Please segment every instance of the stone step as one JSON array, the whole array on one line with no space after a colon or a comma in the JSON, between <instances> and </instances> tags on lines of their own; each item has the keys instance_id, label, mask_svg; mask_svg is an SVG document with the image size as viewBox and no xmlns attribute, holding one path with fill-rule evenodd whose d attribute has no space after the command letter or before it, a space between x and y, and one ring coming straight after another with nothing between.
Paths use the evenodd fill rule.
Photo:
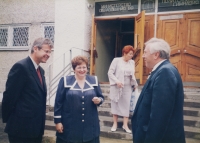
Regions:
<instances>
[{"instance_id":1,"label":"stone step","mask_svg":"<svg viewBox=\"0 0 200 143\"><path fill-rule=\"evenodd\" d=\"M100 126L102 126L110 127L110 130L113 124L113 120L112 117L103 116L99 116L100 124ZM122 128L120 129L122 129L123 122L123 118L118 118L118 129ZM131 124L131 120L129 119L128 123L128 127L131 129L132 128Z\"/></svg>"},{"instance_id":2,"label":"stone step","mask_svg":"<svg viewBox=\"0 0 200 143\"><path fill-rule=\"evenodd\" d=\"M200 108L200 101L196 100L186 99L184 99L184 107L185 107ZM110 108L111 106L110 99L105 100L107 99L105 99L103 103L100 107L103 108Z\"/></svg>"},{"instance_id":3,"label":"stone step","mask_svg":"<svg viewBox=\"0 0 200 143\"><path fill-rule=\"evenodd\" d=\"M101 131L100 135L103 137L119 139L132 140L132 134L129 134L123 131L122 128L117 128L117 131L116 132L112 132L110 131L111 127L106 126L102 126L101 124ZM184 126L185 134L185 135L187 139L192 141L192 138L195 143L197 141L195 140L200 140L200 128L199 128ZM54 134L54 136L56 131L55 129L55 125L53 121L48 121L47 119L45 127L46 132L48 131L52 131L51 134L51 135Z\"/></svg>"},{"instance_id":4,"label":"stone step","mask_svg":"<svg viewBox=\"0 0 200 143\"><path fill-rule=\"evenodd\" d=\"M53 121L54 119L54 112L49 112L47 113L46 114L46 120L48 120Z\"/></svg>"},{"instance_id":5,"label":"stone step","mask_svg":"<svg viewBox=\"0 0 200 143\"><path fill-rule=\"evenodd\" d=\"M191 116L200 117L200 109L199 108L185 107L184 108L184 112L183 110L184 115L189 116Z\"/></svg>"},{"instance_id":6,"label":"stone step","mask_svg":"<svg viewBox=\"0 0 200 143\"><path fill-rule=\"evenodd\" d=\"M184 92L199 92L200 94L200 88L199 87L193 88L188 88L184 87Z\"/></svg>"},{"instance_id":7,"label":"stone step","mask_svg":"<svg viewBox=\"0 0 200 143\"><path fill-rule=\"evenodd\" d=\"M45 129L48 130L55 131L56 133L56 129L55 126L54 121L50 120L46 120L45 125Z\"/></svg>"},{"instance_id":8,"label":"stone step","mask_svg":"<svg viewBox=\"0 0 200 143\"><path fill-rule=\"evenodd\" d=\"M184 127L185 133L185 137L188 138L196 139L200 140L200 128L185 126Z\"/></svg>"},{"instance_id":9,"label":"stone step","mask_svg":"<svg viewBox=\"0 0 200 143\"><path fill-rule=\"evenodd\" d=\"M199 117L189 116L184 116L184 125L187 126L200 128L200 119ZM112 119L112 114L109 116L103 116L99 115L100 124L101 126L105 126L112 127L113 122ZM46 118L47 124L49 121L53 121L53 112L48 112L50 113L46 114ZM120 117L119 115L118 122L118 127L121 128L123 124L123 117ZM128 125L130 129L132 128L131 125L131 116L130 114L130 118L128 124Z\"/></svg>"},{"instance_id":10,"label":"stone step","mask_svg":"<svg viewBox=\"0 0 200 143\"><path fill-rule=\"evenodd\" d=\"M110 129L111 129L110 127L102 126L100 127L101 131L100 135L103 137L113 138L118 139L127 139L125 140L129 139L128 140L132 139L132 134L129 134L123 131L122 128L118 128L116 132L111 132ZM56 132L55 125L53 121L50 121L46 120L45 126L45 130L54 131L55 134Z\"/></svg>"},{"instance_id":11,"label":"stone step","mask_svg":"<svg viewBox=\"0 0 200 143\"><path fill-rule=\"evenodd\" d=\"M200 128L200 121L199 117L184 116L184 126L188 126L193 127ZM112 117L103 116L99 116L100 122L101 125L103 126L107 126L111 128L113 124L113 122ZM118 127L121 128L123 124L123 118L118 118ZM131 120L129 120L128 125L130 129L132 128L131 124Z\"/></svg>"},{"instance_id":12,"label":"stone step","mask_svg":"<svg viewBox=\"0 0 200 143\"><path fill-rule=\"evenodd\" d=\"M189 94L185 93L183 94L185 94L184 98L187 99L196 100L200 101L200 93L194 93L196 94L187 93Z\"/></svg>"},{"instance_id":13,"label":"stone step","mask_svg":"<svg viewBox=\"0 0 200 143\"><path fill-rule=\"evenodd\" d=\"M104 100L103 104L99 107L101 108L111 108L111 101L109 100Z\"/></svg>"},{"instance_id":14,"label":"stone step","mask_svg":"<svg viewBox=\"0 0 200 143\"><path fill-rule=\"evenodd\" d=\"M101 136L111 138L120 139L124 139L128 140L132 139L131 135L128 135L130 134L124 132L121 127L122 127L123 121L123 119L121 118L118 119L118 127L116 132L111 132L110 130L112 126L112 117L100 116L99 115L101 130ZM196 143L196 139L200 140L200 128L195 126L196 127L188 126L187 127L186 122L184 127L185 131L185 135L187 139L188 137L190 140L194 139L194 143ZM56 132L55 128L55 124L54 124L53 120L46 120L46 124L45 129L48 130ZM197 120L198 124L199 127L200 123L200 122L198 118L188 116L184 116L184 122L187 121L192 121ZM130 119L128 124L130 129L131 129L131 122ZM193 143L192 140L191 143Z\"/></svg>"},{"instance_id":15,"label":"stone step","mask_svg":"<svg viewBox=\"0 0 200 143\"><path fill-rule=\"evenodd\" d=\"M100 136L108 138L112 138L126 140L132 140L132 134L127 133L120 128L117 129L117 131L113 132L110 130L110 128L111 127L101 126Z\"/></svg>"},{"instance_id":16,"label":"stone step","mask_svg":"<svg viewBox=\"0 0 200 143\"><path fill-rule=\"evenodd\" d=\"M110 101L109 94L110 93L103 93L104 99L104 101Z\"/></svg>"},{"instance_id":17,"label":"stone step","mask_svg":"<svg viewBox=\"0 0 200 143\"><path fill-rule=\"evenodd\" d=\"M200 117L200 112L199 108L196 108L184 107L184 111L183 112L185 116L189 116ZM102 107L98 108L99 115L102 116L106 116L111 117L112 115L110 111L110 108L107 108ZM130 115L131 117L131 114Z\"/></svg>"},{"instance_id":18,"label":"stone step","mask_svg":"<svg viewBox=\"0 0 200 143\"><path fill-rule=\"evenodd\" d=\"M191 107L196 108L200 108L200 101L199 100L185 99L184 100L184 107ZM200 96L200 95L199 94L199 96Z\"/></svg>"},{"instance_id":19,"label":"stone step","mask_svg":"<svg viewBox=\"0 0 200 143\"><path fill-rule=\"evenodd\" d=\"M186 138L186 143L199 143L199 140L198 139Z\"/></svg>"},{"instance_id":20,"label":"stone step","mask_svg":"<svg viewBox=\"0 0 200 143\"><path fill-rule=\"evenodd\" d=\"M184 116L184 126L195 127L200 128L200 118L198 117L188 116Z\"/></svg>"}]
</instances>

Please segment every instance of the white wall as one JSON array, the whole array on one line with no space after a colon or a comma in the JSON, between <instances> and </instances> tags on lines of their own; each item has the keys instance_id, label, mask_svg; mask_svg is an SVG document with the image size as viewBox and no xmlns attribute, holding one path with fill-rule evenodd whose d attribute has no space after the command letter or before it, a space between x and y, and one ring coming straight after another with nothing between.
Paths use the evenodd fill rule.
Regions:
<instances>
[{"instance_id":1,"label":"white wall","mask_svg":"<svg viewBox=\"0 0 200 143\"><path fill-rule=\"evenodd\" d=\"M55 3L55 47L54 56L53 71L53 75L55 76L63 69L64 61L66 65L70 63L70 51L69 51L72 47L79 48L84 50L88 50L90 49L91 29L91 22L92 14L94 13L94 9L90 9L88 8L88 4L94 4L94 0L56 0ZM77 55L84 55L89 56L88 53L82 51L78 49L72 49L72 58ZM52 98L51 101L51 105L54 105L54 98ZM62 55L65 55L65 59L63 58L64 56Z\"/></svg>"}]
</instances>

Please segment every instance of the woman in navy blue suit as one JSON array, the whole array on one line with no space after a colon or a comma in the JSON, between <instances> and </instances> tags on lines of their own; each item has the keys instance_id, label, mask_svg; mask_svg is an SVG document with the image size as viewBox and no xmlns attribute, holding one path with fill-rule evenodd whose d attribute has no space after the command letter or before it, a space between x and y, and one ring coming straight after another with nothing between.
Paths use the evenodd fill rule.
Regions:
<instances>
[{"instance_id":1,"label":"woman in navy blue suit","mask_svg":"<svg viewBox=\"0 0 200 143\"><path fill-rule=\"evenodd\" d=\"M71 62L75 75L66 76L62 78L59 83L56 96L54 110L54 121L56 125L56 131L57 129L56 137L57 135L56 143L99 143L99 139L100 129L98 114L97 107L98 105L102 104L104 98L103 96L96 76L87 75L87 71L88 61L86 57L80 56L76 56L78 57L73 58Z\"/></svg>"}]
</instances>

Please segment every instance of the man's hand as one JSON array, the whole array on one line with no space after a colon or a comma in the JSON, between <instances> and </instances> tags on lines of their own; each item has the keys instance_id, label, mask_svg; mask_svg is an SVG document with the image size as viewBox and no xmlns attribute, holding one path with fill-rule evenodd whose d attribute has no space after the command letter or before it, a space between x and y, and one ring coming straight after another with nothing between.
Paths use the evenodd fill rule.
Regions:
<instances>
[{"instance_id":1,"label":"man's hand","mask_svg":"<svg viewBox=\"0 0 200 143\"><path fill-rule=\"evenodd\" d=\"M62 123L58 123L57 125L56 123L56 129L59 133L63 133L63 127Z\"/></svg>"}]
</instances>

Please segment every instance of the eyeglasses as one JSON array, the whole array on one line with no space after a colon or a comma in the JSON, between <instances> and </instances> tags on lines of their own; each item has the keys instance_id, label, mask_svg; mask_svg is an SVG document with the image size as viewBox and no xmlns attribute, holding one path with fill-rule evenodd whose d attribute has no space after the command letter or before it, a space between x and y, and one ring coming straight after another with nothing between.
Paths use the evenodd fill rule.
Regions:
<instances>
[{"instance_id":1,"label":"eyeglasses","mask_svg":"<svg viewBox=\"0 0 200 143\"><path fill-rule=\"evenodd\" d=\"M77 70L82 70L80 69L86 70L88 68L86 67L76 67Z\"/></svg>"},{"instance_id":2,"label":"eyeglasses","mask_svg":"<svg viewBox=\"0 0 200 143\"><path fill-rule=\"evenodd\" d=\"M52 51L48 50L45 50L41 48L46 54L51 54Z\"/></svg>"}]
</instances>

